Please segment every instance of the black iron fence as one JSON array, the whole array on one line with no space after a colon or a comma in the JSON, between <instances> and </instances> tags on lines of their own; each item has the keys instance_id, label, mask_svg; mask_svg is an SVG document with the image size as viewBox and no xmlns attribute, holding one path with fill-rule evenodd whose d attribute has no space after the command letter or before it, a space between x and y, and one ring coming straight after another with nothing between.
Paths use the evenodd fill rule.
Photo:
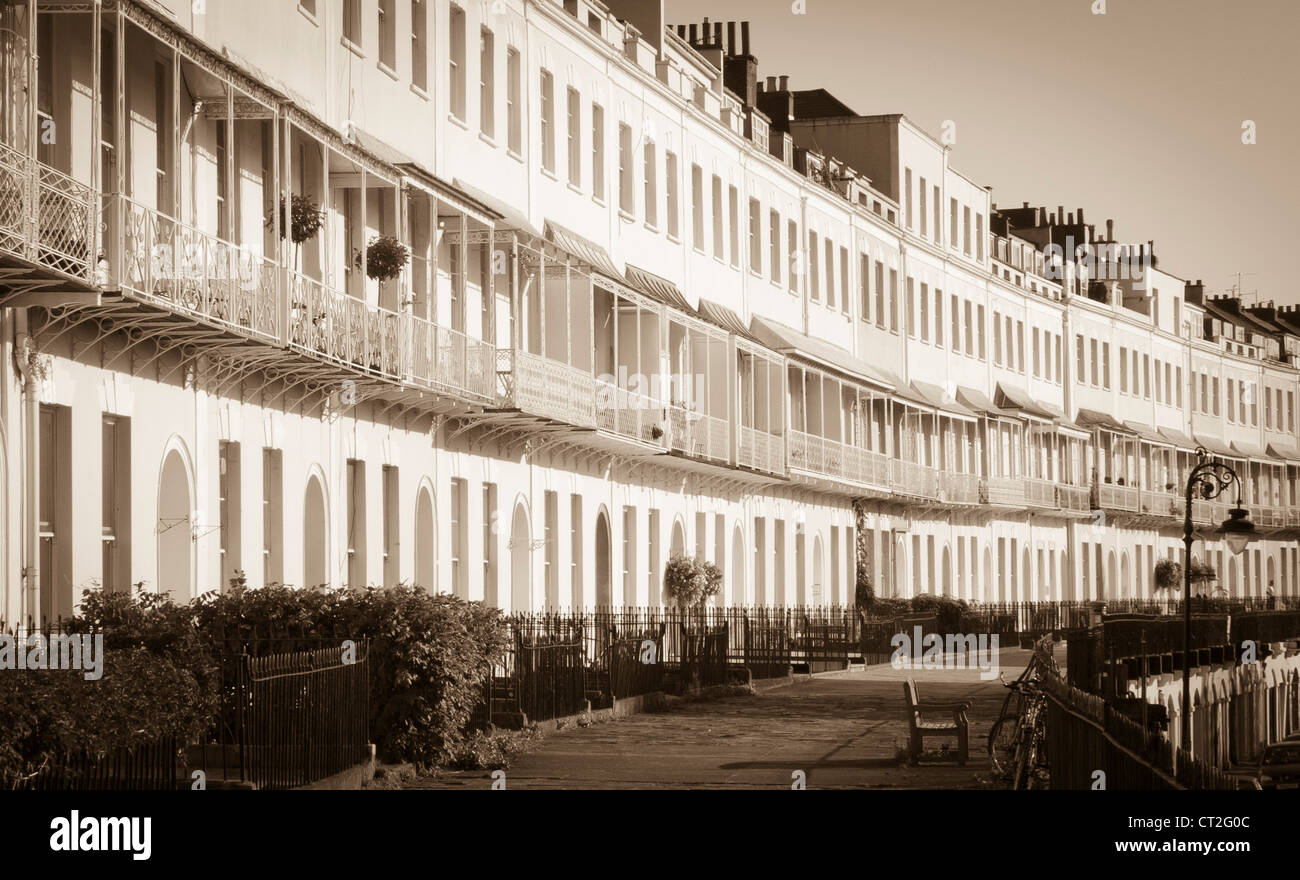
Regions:
<instances>
[{"instance_id":1,"label":"black iron fence","mask_svg":"<svg viewBox=\"0 0 1300 880\"><path fill-rule=\"evenodd\" d=\"M17 784L16 789L29 791L140 790L175 790L183 776L184 766L177 742L171 738L162 739L130 748L115 749L104 754L96 754L84 751L54 758Z\"/></svg>"},{"instance_id":2,"label":"black iron fence","mask_svg":"<svg viewBox=\"0 0 1300 880\"><path fill-rule=\"evenodd\" d=\"M251 783L262 789L284 789L305 785L341 772L366 760L369 754L369 662L367 641L304 639L241 640L237 653L228 650L217 657L221 676L221 706L212 734L191 751L190 767L203 770L211 781L238 781Z\"/></svg>"},{"instance_id":3,"label":"black iron fence","mask_svg":"<svg viewBox=\"0 0 1300 880\"><path fill-rule=\"evenodd\" d=\"M1041 680L1047 699L1047 736L1046 749L1052 788L1086 790L1101 787L1110 790L1168 790L1191 789L1233 790L1238 784L1206 762L1187 757L1161 734L1116 711L1099 698L1073 687L1058 677L1044 675Z\"/></svg>"}]
</instances>

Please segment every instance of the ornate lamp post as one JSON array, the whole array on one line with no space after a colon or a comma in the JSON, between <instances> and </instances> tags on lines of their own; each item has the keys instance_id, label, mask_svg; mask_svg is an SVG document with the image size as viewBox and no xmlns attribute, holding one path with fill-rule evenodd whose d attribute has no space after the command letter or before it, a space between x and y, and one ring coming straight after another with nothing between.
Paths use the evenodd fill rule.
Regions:
<instances>
[{"instance_id":1,"label":"ornate lamp post","mask_svg":"<svg viewBox=\"0 0 1300 880\"><path fill-rule=\"evenodd\" d=\"M1181 745L1185 753L1190 755L1191 747L1190 675L1191 667L1191 558L1193 539L1193 496L1206 500L1216 498L1235 483L1237 487L1236 505L1230 510L1229 519L1223 522L1217 532L1223 537L1230 552L1239 556L1254 534L1254 526L1241 502L1241 482L1234 470L1219 460L1210 458L1207 450L1202 447L1197 449L1198 462L1191 471L1186 488L1186 506L1184 528L1184 634Z\"/></svg>"}]
</instances>

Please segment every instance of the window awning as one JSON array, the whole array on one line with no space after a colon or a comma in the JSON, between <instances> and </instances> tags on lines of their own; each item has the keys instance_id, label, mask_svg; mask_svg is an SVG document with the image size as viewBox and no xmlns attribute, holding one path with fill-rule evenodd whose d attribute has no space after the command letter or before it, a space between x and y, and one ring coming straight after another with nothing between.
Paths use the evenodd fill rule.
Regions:
<instances>
[{"instance_id":1,"label":"window awning","mask_svg":"<svg viewBox=\"0 0 1300 880\"><path fill-rule=\"evenodd\" d=\"M1238 440L1232 440L1231 445L1238 455L1253 458L1260 458L1264 457L1264 450L1261 445L1252 441Z\"/></svg>"},{"instance_id":2,"label":"window awning","mask_svg":"<svg viewBox=\"0 0 1300 880\"><path fill-rule=\"evenodd\" d=\"M609 276L611 280L622 283L623 275L605 249L593 241L548 219L545 223L546 239L590 266L596 271Z\"/></svg>"},{"instance_id":3,"label":"window awning","mask_svg":"<svg viewBox=\"0 0 1300 880\"><path fill-rule=\"evenodd\" d=\"M1108 414L1085 408L1080 408L1074 420L1077 425L1087 428L1099 427L1128 433L1129 429L1125 425Z\"/></svg>"},{"instance_id":4,"label":"window awning","mask_svg":"<svg viewBox=\"0 0 1300 880\"><path fill-rule=\"evenodd\" d=\"M1143 423L1127 420L1124 423L1128 430L1148 442L1165 445L1169 442L1153 428Z\"/></svg>"},{"instance_id":5,"label":"window awning","mask_svg":"<svg viewBox=\"0 0 1300 880\"><path fill-rule=\"evenodd\" d=\"M467 183L462 178L453 178L453 186L473 199L489 208L502 218L496 226L514 229L538 239L543 237L541 231L534 226L525 214L507 203Z\"/></svg>"},{"instance_id":6,"label":"window awning","mask_svg":"<svg viewBox=\"0 0 1300 880\"><path fill-rule=\"evenodd\" d=\"M1268 453L1275 458L1285 460L1291 462L1300 462L1300 448L1293 446L1286 446L1275 441L1269 443L1267 446Z\"/></svg>"},{"instance_id":7,"label":"window awning","mask_svg":"<svg viewBox=\"0 0 1300 880\"><path fill-rule=\"evenodd\" d=\"M501 215L494 208L468 193L459 191L453 185L439 178L417 163L409 162L400 165L401 170L405 173L406 179L412 186L425 192L485 225L498 225Z\"/></svg>"},{"instance_id":8,"label":"window awning","mask_svg":"<svg viewBox=\"0 0 1300 880\"><path fill-rule=\"evenodd\" d=\"M774 321L755 315L751 322L751 330L762 343L782 353L797 355L827 368L892 390L893 386L872 366L844 349L823 340L812 337Z\"/></svg>"},{"instance_id":9,"label":"window awning","mask_svg":"<svg viewBox=\"0 0 1300 880\"><path fill-rule=\"evenodd\" d=\"M988 415L1005 415L1005 411L996 406L990 399L979 390L965 386L958 386L956 392L957 400L970 409Z\"/></svg>"},{"instance_id":10,"label":"window awning","mask_svg":"<svg viewBox=\"0 0 1300 880\"><path fill-rule=\"evenodd\" d=\"M1051 405L1043 402L1033 400L1025 391L1016 387L997 383L994 400L996 405L1003 409L1016 410L1027 416L1047 420L1051 420L1064 417L1064 412Z\"/></svg>"},{"instance_id":11,"label":"window awning","mask_svg":"<svg viewBox=\"0 0 1300 880\"><path fill-rule=\"evenodd\" d=\"M677 286L667 279L628 263L625 274L629 285L662 303L690 315L696 314L695 308L691 306Z\"/></svg>"},{"instance_id":12,"label":"window awning","mask_svg":"<svg viewBox=\"0 0 1300 880\"><path fill-rule=\"evenodd\" d=\"M728 307L700 297L697 311L704 319L728 332L755 343L762 343L749 330L744 323L734 311Z\"/></svg>"},{"instance_id":13,"label":"window awning","mask_svg":"<svg viewBox=\"0 0 1300 880\"><path fill-rule=\"evenodd\" d=\"M1195 451L1198 445L1194 438L1180 430L1163 426L1159 426L1157 430L1166 440L1172 443L1179 448L1190 451Z\"/></svg>"},{"instance_id":14,"label":"window awning","mask_svg":"<svg viewBox=\"0 0 1300 880\"><path fill-rule=\"evenodd\" d=\"M943 414L973 420L978 419L978 414L965 406L956 399L955 393L949 393L936 385L918 380L914 380L911 384L913 392Z\"/></svg>"},{"instance_id":15,"label":"window awning","mask_svg":"<svg viewBox=\"0 0 1300 880\"><path fill-rule=\"evenodd\" d=\"M1234 457L1238 455L1230 447L1221 440L1204 434L1196 434L1195 438L1199 445L1211 453L1216 455Z\"/></svg>"}]
</instances>

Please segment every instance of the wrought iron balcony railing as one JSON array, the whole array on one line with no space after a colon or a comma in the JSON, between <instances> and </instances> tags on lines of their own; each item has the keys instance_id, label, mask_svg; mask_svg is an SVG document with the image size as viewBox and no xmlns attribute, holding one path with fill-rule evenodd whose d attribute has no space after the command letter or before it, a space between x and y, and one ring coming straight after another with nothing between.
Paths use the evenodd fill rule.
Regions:
<instances>
[{"instance_id":1,"label":"wrought iron balcony railing","mask_svg":"<svg viewBox=\"0 0 1300 880\"><path fill-rule=\"evenodd\" d=\"M595 378L589 373L563 363L524 351L502 349L496 355L497 389L500 405L515 408L527 413L581 427L596 428L596 409Z\"/></svg>"},{"instance_id":2,"label":"wrought iron balcony railing","mask_svg":"<svg viewBox=\"0 0 1300 880\"><path fill-rule=\"evenodd\" d=\"M705 458L725 463L730 458L728 425L726 420L704 414L680 405L672 404L667 409L671 449L698 458Z\"/></svg>"},{"instance_id":3,"label":"wrought iron balcony railing","mask_svg":"<svg viewBox=\"0 0 1300 880\"><path fill-rule=\"evenodd\" d=\"M98 220L98 198L92 188L0 142L0 250L7 251L31 263L42 265L88 283L93 283L97 260L94 252L96 224Z\"/></svg>"},{"instance_id":4,"label":"wrought iron balcony railing","mask_svg":"<svg viewBox=\"0 0 1300 880\"><path fill-rule=\"evenodd\" d=\"M596 385L596 401L597 427L640 441L668 447L668 436L664 405L659 401L645 394L616 386L610 383L598 381Z\"/></svg>"},{"instance_id":5,"label":"wrought iron balcony railing","mask_svg":"<svg viewBox=\"0 0 1300 880\"><path fill-rule=\"evenodd\" d=\"M737 464L753 469L779 475L785 473L785 445L782 437L770 434L752 427L740 426L738 430L737 457Z\"/></svg>"},{"instance_id":6,"label":"wrought iron balcony railing","mask_svg":"<svg viewBox=\"0 0 1300 880\"><path fill-rule=\"evenodd\" d=\"M881 454L855 446L797 431L791 431L789 443L789 466L814 473L821 474L865 485L887 489L890 484L889 460Z\"/></svg>"}]
</instances>

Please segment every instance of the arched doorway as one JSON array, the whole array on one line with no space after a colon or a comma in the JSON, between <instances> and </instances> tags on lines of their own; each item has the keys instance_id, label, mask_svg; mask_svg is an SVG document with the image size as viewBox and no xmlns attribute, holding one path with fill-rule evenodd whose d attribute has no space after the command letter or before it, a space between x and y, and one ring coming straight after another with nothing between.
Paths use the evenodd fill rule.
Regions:
<instances>
[{"instance_id":1,"label":"arched doorway","mask_svg":"<svg viewBox=\"0 0 1300 880\"><path fill-rule=\"evenodd\" d=\"M511 612L524 612L532 610L531 584L531 541L528 514L522 501L516 504L512 519L511 538L510 542L512 579Z\"/></svg>"},{"instance_id":2,"label":"arched doorway","mask_svg":"<svg viewBox=\"0 0 1300 880\"><path fill-rule=\"evenodd\" d=\"M312 474L308 479L304 501L303 538L303 586L310 588L329 584L328 564L327 525L327 514L324 492L318 475Z\"/></svg>"},{"instance_id":3,"label":"arched doorway","mask_svg":"<svg viewBox=\"0 0 1300 880\"><path fill-rule=\"evenodd\" d=\"M821 606L823 598L823 547L821 538L818 534L814 539L811 602L814 606Z\"/></svg>"},{"instance_id":4,"label":"arched doorway","mask_svg":"<svg viewBox=\"0 0 1300 880\"><path fill-rule=\"evenodd\" d=\"M1126 551L1121 558L1121 574L1119 590L1119 598L1133 598L1135 597L1131 580L1131 567L1129 555Z\"/></svg>"},{"instance_id":5,"label":"arched doorway","mask_svg":"<svg viewBox=\"0 0 1300 880\"><path fill-rule=\"evenodd\" d=\"M747 600L747 593L745 581L745 543L741 527L737 524L733 531L732 565L731 584L731 603L737 605L745 605Z\"/></svg>"},{"instance_id":6,"label":"arched doorway","mask_svg":"<svg viewBox=\"0 0 1300 880\"><path fill-rule=\"evenodd\" d=\"M611 584L611 539L609 519L603 507L598 514L595 527L595 556L596 602L597 607L608 607L612 605Z\"/></svg>"},{"instance_id":7,"label":"arched doorway","mask_svg":"<svg viewBox=\"0 0 1300 880\"><path fill-rule=\"evenodd\" d=\"M179 450L171 449L165 456L160 475L158 501L158 593L171 595L174 600L183 603L194 597L193 571L193 537L191 517L193 510L187 469Z\"/></svg>"},{"instance_id":8,"label":"arched doorway","mask_svg":"<svg viewBox=\"0 0 1300 880\"><path fill-rule=\"evenodd\" d=\"M950 548L946 543L943 547L941 573L942 571L942 592L946 595L955 597L952 582L952 568Z\"/></svg>"},{"instance_id":9,"label":"arched doorway","mask_svg":"<svg viewBox=\"0 0 1300 880\"><path fill-rule=\"evenodd\" d=\"M435 547L436 537L432 494L426 485L418 491L415 519L415 585L427 592L435 592ZM494 588L492 595L485 595L485 604L497 605L497 599Z\"/></svg>"},{"instance_id":10,"label":"arched doorway","mask_svg":"<svg viewBox=\"0 0 1300 880\"><path fill-rule=\"evenodd\" d=\"M680 517L674 521L671 535L670 544L670 557L685 554L685 540L684 527Z\"/></svg>"}]
</instances>

